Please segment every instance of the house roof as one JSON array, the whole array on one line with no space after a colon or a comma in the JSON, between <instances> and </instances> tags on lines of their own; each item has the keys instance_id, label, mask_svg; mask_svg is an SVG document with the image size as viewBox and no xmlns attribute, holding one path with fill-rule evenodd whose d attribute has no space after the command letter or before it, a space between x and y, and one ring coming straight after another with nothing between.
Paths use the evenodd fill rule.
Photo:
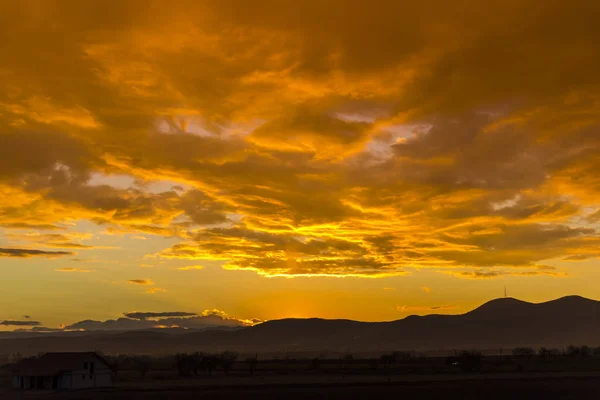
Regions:
<instances>
[{"instance_id":1,"label":"house roof","mask_svg":"<svg viewBox=\"0 0 600 400\"><path fill-rule=\"evenodd\" d=\"M79 370L83 369L83 364L90 361L99 362L104 364L108 367L106 361L95 352L63 352L61 353L47 353L37 358L25 359L15 365L12 369L13 373L23 376L51 376L58 375L60 372L72 370Z\"/></svg>"}]
</instances>

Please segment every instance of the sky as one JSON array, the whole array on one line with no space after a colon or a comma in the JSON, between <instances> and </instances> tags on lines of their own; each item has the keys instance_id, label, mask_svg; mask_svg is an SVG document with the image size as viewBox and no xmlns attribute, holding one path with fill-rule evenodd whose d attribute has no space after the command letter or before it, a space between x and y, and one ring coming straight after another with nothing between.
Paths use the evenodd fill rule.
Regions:
<instances>
[{"instance_id":1,"label":"sky","mask_svg":"<svg viewBox=\"0 0 600 400\"><path fill-rule=\"evenodd\" d=\"M505 294L536 303L571 294L599 299L600 258L600 35L598 2L528 1L264 1L64 1L1 2L0 74L0 330L39 326L55 329L87 320L106 321L133 312L208 315L247 323L289 317L346 318L367 321L396 320L411 314L460 313Z\"/></svg>"}]
</instances>

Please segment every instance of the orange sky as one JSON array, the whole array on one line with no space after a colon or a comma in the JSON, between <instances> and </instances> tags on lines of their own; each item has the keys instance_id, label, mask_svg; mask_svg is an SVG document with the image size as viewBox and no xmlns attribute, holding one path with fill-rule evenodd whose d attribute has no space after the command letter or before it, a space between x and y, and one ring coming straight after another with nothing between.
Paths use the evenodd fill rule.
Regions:
<instances>
[{"instance_id":1,"label":"orange sky","mask_svg":"<svg viewBox=\"0 0 600 400\"><path fill-rule=\"evenodd\" d=\"M600 35L598 2L526 1L461 2L421 1L415 4L395 1L220 1L57 1L1 2L0 94L0 321L35 321L52 328L82 320L115 318L128 311L189 312L217 309L239 318L323 317L389 321L414 313L460 313L503 293L505 284L513 296L537 302L572 293L599 299L600 215ZM7 322L0 329L16 328Z\"/></svg>"}]
</instances>

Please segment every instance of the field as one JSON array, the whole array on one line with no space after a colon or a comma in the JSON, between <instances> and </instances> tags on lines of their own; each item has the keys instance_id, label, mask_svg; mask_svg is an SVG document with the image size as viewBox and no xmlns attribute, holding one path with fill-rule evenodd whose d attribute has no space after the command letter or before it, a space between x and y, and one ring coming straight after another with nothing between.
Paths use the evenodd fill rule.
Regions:
<instances>
[{"instance_id":1,"label":"field","mask_svg":"<svg viewBox=\"0 0 600 400\"><path fill-rule=\"evenodd\" d=\"M112 389L66 392L14 391L9 388L9 376L6 372L0 376L0 400L23 399L79 399L84 400L107 399L115 400L126 399L281 399L366 399L403 396L416 399L531 399L535 398L554 399L600 399L600 357L575 358L562 356L554 358L526 357L482 357L475 371L466 371L446 358L412 358L383 365L382 359L281 359L261 360L252 375L245 361L235 362L228 374L220 367L212 371L199 370L197 375L179 376L171 358L151 358L149 364L140 364L134 356L129 359L123 358L117 375L116 386ZM145 368L134 368L139 364Z\"/></svg>"},{"instance_id":2,"label":"field","mask_svg":"<svg viewBox=\"0 0 600 400\"><path fill-rule=\"evenodd\" d=\"M331 378L328 382L310 383L300 378L273 379L262 383L243 382L236 378L187 381L185 385L176 382L166 381L151 384L121 385L111 390L95 390L66 393L42 392L0 392L0 396L3 400L22 399L51 399L84 400L107 399L117 400L134 399L248 399L352 399L396 398L402 396L413 399L457 399L513 400L541 398L546 399L597 399L600 395L600 374L596 376L556 374L499 375L485 376L455 376L442 379L438 377L413 377L409 379L391 378L389 382L376 379L360 379L348 380Z\"/></svg>"}]
</instances>

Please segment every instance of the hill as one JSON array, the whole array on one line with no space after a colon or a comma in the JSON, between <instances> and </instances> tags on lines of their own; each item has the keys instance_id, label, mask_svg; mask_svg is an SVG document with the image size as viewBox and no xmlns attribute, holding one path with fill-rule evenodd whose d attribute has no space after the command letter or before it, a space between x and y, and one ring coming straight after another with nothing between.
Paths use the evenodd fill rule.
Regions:
<instances>
[{"instance_id":1,"label":"hill","mask_svg":"<svg viewBox=\"0 0 600 400\"><path fill-rule=\"evenodd\" d=\"M244 352L305 352L316 351L339 352L375 352L393 350L447 350L467 348L491 349L524 346L538 347L543 346L562 347L571 344L600 345L600 302L576 296L569 296L543 303L535 304L510 298L493 300L465 314L414 316L391 322L361 322L346 320L302 319L287 319L270 321L248 328L227 331L215 330L194 332L142 331L112 333L104 332L78 332L55 334L39 334L34 337L17 337L13 335L0 340L0 353L20 352L24 354L51 351L88 351L100 349L108 353L147 353L160 354L200 350L204 351L233 350Z\"/></svg>"}]
</instances>

